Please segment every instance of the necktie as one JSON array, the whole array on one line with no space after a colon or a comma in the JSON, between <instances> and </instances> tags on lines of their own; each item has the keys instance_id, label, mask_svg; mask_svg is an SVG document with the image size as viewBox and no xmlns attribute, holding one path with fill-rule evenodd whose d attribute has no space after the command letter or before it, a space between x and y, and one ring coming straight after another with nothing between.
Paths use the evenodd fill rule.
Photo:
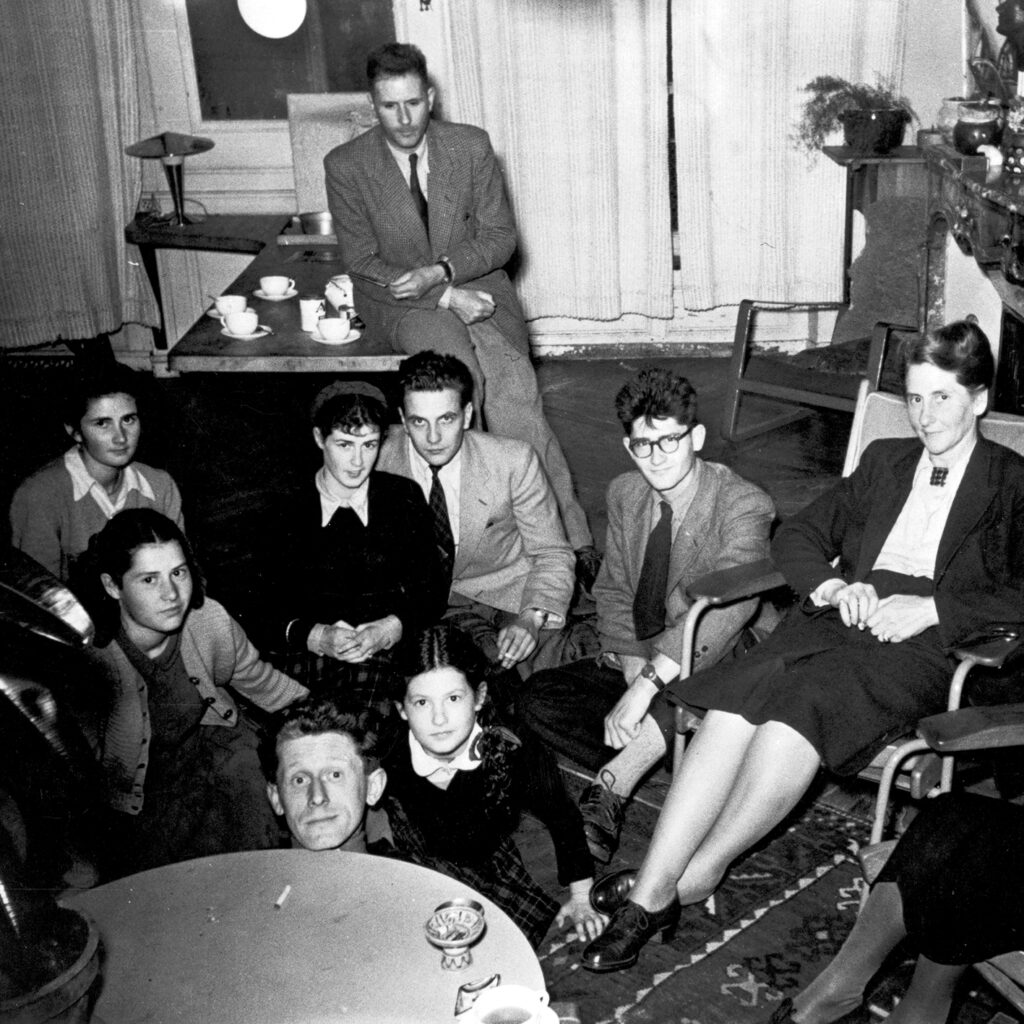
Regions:
<instances>
[{"instance_id":1,"label":"necktie","mask_svg":"<svg viewBox=\"0 0 1024 1024\"><path fill-rule=\"evenodd\" d=\"M441 467L431 466L432 480L429 496L429 506L432 513L435 539L443 568L447 576L451 577L454 561L455 548L444 491L438 476Z\"/></svg>"},{"instance_id":2,"label":"necktie","mask_svg":"<svg viewBox=\"0 0 1024 1024\"><path fill-rule=\"evenodd\" d=\"M649 535L633 607L634 624L638 640L644 640L656 635L664 629L666 611L665 602L671 547L672 508L668 502L662 501L660 505L661 516Z\"/></svg>"},{"instance_id":3,"label":"necktie","mask_svg":"<svg viewBox=\"0 0 1024 1024\"><path fill-rule=\"evenodd\" d=\"M944 486L949 471L948 468L938 467L931 467L930 485L935 486Z\"/></svg>"},{"instance_id":4,"label":"necktie","mask_svg":"<svg viewBox=\"0 0 1024 1024\"><path fill-rule=\"evenodd\" d=\"M426 198L421 189L417 171L418 157L417 153L409 156L410 170L410 189L414 203L421 218L426 227L428 224L428 207Z\"/></svg>"}]
</instances>

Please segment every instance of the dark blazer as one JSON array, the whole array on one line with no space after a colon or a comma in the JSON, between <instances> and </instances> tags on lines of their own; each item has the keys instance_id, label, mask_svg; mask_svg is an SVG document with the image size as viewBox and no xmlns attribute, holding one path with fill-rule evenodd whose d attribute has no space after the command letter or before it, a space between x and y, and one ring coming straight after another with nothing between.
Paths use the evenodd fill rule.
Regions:
<instances>
[{"instance_id":1,"label":"dark blazer","mask_svg":"<svg viewBox=\"0 0 1024 1024\"><path fill-rule=\"evenodd\" d=\"M648 641L637 641L633 619L633 607L649 534L647 510L653 491L636 469L614 478L607 491L608 524L604 560L594 589L600 638L603 651L649 658L657 650L677 662L680 658L684 621L691 602L685 589L702 575L767 557L774 505L766 493L722 465L698 461L698 485L685 519L676 533L671 550L666 603L667 622L665 631ZM706 612L697 636L697 648L707 662L713 663L734 646L737 636L756 610L757 598Z\"/></svg>"},{"instance_id":2,"label":"dark blazer","mask_svg":"<svg viewBox=\"0 0 1024 1024\"><path fill-rule=\"evenodd\" d=\"M947 649L986 624L1024 621L1024 458L980 436L952 505L939 546L934 578L934 594L939 616L939 639ZM868 446L855 472L780 527L773 544L773 557L792 587L804 598L822 582L838 575L851 582L866 579L910 492L922 445L917 439L879 440ZM840 560L838 569L829 564L836 555Z\"/></svg>"},{"instance_id":3,"label":"dark blazer","mask_svg":"<svg viewBox=\"0 0 1024 1024\"><path fill-rule=\"evenodd\" d=\"M489 292L497 307L490 321L519 351L527 351L528 339L523 315L512 284L503 268L516 249L516 228L502 176L486 132L473 126L431 121L427 134L429 161L428 199L429 237L413 202L411 193L379 126L328 153L324 160L328 204L334 221L344 267L353 277L358 311L371 329L393 343L398 322L412 308L435 309L445 287L437 286L418 300L394 300L385 287L403 272L448 258L454 270L454 284Z\"/></svg>"}]
</instances>

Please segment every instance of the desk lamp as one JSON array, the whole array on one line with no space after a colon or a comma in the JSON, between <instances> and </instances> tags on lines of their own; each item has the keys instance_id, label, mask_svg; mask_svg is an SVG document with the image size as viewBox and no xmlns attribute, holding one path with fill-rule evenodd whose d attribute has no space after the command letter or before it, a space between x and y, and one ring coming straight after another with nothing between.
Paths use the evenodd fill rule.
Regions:
<instances>
[{"instance_id":1,"label":"desk lamp","mask_svg":"<svg viewBox=\"0 0 1024 1024\"><path fill-rule=\"evenodd\" d=\"M184 157L208 151L214 147L214 141L208 138L191 136L172 132L165 132L125 147L125 152L129 155L145 159L161 159L168 182L174 207L174 211L169 222L172 226L180 226L192 223L183 213L183 161Z\"/></svg>"}]
</instances>

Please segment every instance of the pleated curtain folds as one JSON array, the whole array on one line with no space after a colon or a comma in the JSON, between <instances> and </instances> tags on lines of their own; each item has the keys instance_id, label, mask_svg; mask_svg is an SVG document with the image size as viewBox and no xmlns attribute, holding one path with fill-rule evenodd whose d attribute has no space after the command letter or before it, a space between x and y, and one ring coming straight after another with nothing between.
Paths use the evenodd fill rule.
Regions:
<instances>
[{"instance_id":1,"label":"pleated curtain folds","mask_svg":"<svg viewBox=\"0 0 1024 1024\"><path fill-rule=\"evenodd\" d=\"M791 137L807 96L802 90L809 81L824 73L873 84L879 76L893 80L898 91L907 29L908 0L767 0L754 4L741 0L671 0L676 157L675 172L678 187L681 302L687 310L704 310L754 297L771 300L829 300L841 298L845 171L820 154L813 159L795 148Z\"/></svg>"},{"instance_id":2,"label":"pleated curtain folds","mask_svg":"<svg viewBox=\"0 0 1024 1024\"><path fill-rule=\"evenodd\" d=\"M0 36L0 123L4 124L3 179L0 202L0 347L16 348L63 339L82 339L117 330L128 321L156 323L156 307L136 253L129 251L123 233L135 210L141 182L141 161L124 154L124 146L140 139L135 0L45 0L14 0L4 5L4 28Z\"/></svg>"},{"instance_id":3,"label":"pleated curtain folds","mask_svg":"<svg viewBox=\"0 0 1024 1024\"><path fill-rule=\"evenodd\" d=\"M445 118L479 125L489 132L506 178L519 228L521 264L516 281L527 317L563 316L610 320L629 312L664 318L672 316L672 269L669 195L666 28L667 0L453 0L444 14L450 57L450 83L442 98Z\"/></svg>"}]
</instances>

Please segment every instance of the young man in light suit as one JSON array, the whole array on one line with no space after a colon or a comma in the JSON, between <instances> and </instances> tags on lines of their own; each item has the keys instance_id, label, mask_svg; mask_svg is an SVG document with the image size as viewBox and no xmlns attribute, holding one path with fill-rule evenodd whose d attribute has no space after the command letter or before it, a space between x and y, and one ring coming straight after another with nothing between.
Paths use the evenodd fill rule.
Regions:
<instances>
[{"instance_id":1,"label":"young man in light suit","mask_svg":"<svg viewBox=\"0 0 1024 1024\"><path fill-rule=\"evenodd\" d=\"M674 709L659 694L678 674L684 619L690 603L685 589L704 574L767 557L774 505L764 492L720 464L704 462L697 455L705 441L705 428L697 420L696 393L687 380L663 369L646 369L625 384L616 396L616 411L625 433L624 444L637 468L614 479L607 490L608 524L605 558L594 589L602 655L535 674L521 702L525 721L551 745L598 773L596 783L584 791L580 801L592 855L607 863L617 846L625 801L642 778L670 750L674 729ZM695 638L695 671L715 663L734 650L743 631L759 611L757 598L705 612ZM755 626L765 630L774 625L774 610L766 607Z\"/></svg>"},{"instance_id":2,"label":"young man in light suit","mask_svg":"<svg viewBox=\"0 0 1024 1024\"><path fill-rule=\"evenodd\" d=\"M466 366L453 356L426 351L404 360L400 372L402 428L393 427L380 455L379 469L409 478L420 485L434 516L435 533L442 562L451 568L452 582L446 617L472 635L491 662L507 670L519 665L524 672L562 627L573 591L573 554L562 527L555 498L534 449L527 443L469 429L473 416L472 379Z\"/></svg>"},{"instance_id":3,"label":"young man in light suit","mask_svg":"<svg viewBox=\"0 0 1024 1024\"><path fill-rule=\"evenodd\" d=\"M436 351L457 356L472 372L478 409L493 432L534 446L551 482L568 537L577 554L577 575L589 591L600 563L584 513L576 497L566 459L545 418L536 377L530 361L528 332L516 294L504 267L516 248L516 228L500 171L487 134L477 127L433 120L434 89L429 86L425 57L414 45L394 43L377 48L367 59L367 77L378 126L330 152L325 159L327 193L344 265L353 278L357 310L371 331L402 352Z\"/></svg>"}]
</instances>

